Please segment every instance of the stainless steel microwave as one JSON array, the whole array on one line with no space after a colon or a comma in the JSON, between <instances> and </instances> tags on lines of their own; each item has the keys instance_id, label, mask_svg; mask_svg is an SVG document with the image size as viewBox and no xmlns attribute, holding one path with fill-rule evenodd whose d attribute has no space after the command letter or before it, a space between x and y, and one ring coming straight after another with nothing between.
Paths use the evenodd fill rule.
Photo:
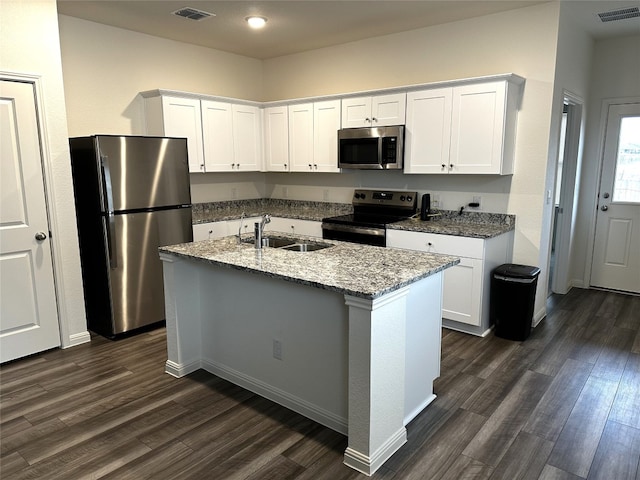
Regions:
<instances>
[{"instance_id":1,"label":"stainless steel microwave","mask_svg":"<svg viewBox=\"0 0 640 480\"><path fill-rule=\"evenodd\" d=\"M404 137L404 126L371 127L342 129L338 131L338 167L345 169L403 169Z\"/></svg>"}]
</instances>

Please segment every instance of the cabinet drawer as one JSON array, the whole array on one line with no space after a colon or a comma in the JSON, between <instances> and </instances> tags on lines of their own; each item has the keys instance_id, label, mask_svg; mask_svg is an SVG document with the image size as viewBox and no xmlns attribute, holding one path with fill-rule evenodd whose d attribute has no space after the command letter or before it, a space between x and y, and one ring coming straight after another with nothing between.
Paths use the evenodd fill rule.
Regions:
<instances>
[{"instance_id":1,"label":"cabinet drawer","mask_svg":"<svg viewBox=\"0 0 640 480\"><path fill-rule=\"evenodd\" d=\"M484 252L484 240L479 238L473 238L457 236L406 231L394 230L387 230L387 246L392 247L457 256L471 258L482 259Z\"/></svg>"}]
</instances>

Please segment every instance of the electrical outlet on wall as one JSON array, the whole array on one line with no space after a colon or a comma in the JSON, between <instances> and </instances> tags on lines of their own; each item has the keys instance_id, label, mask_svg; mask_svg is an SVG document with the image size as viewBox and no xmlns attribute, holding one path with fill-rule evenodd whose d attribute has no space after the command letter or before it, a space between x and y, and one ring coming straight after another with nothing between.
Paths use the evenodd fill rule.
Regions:
<instances>
[{"instance_id":1,"label":"electrical outlet on wall","mask_svg":"<svg viewBox=\"0 0 640 480\"><path fill-rule=\"evenodd\" d=\"M329 201L329 189L324 189L323 192L323 201Z\"/></svg>"},{"instance_id":2,"label":"electrical outlet on wall","mask_svg":"<svg viewBox=\"0 0 640 480\"><path fill-rule=\"evenodd\" d=\"M274 358L278 360L282 360L282 344L281 340L273 339L273 358Z\"/></svg>"},{"instance_id":3,"label":"electrical outlet on wall","mask_svg":"<svg viewBox=\"0 0 640 480\"><path fill-rule=\"evenodd\" d=\"M288 188L286 187L282 187L282 198L284 199L288 198Z\"/></svg>"},{"instance_id":4,"label":"electrical outlet on wall","mask_svg":"<svg viewBox=\"0 0 640 480\"><path fill-rule=\"evenodd\" d=\"M231 199L233 200L237 199L237 189L235 188L231 188Z\"/></svg>"},{"instance_id":5,"label":"electrical outlet on wall","mask_svg":"<svg viewBox=\"0 0 640 480\"><path fill-rule=\"evenodd\" d=\"M482 197L480 196L473 196L471 201L469 207L472 210L478 211L481 210L482 206Z\"/></svg>"},{"instance_id":6,"label":"electrical outlet on wall","mask_svg":"<svg viewBox=\"0 0 640 480\"><path fill-rule=\"evenodd\" d=\"M440 196L439 194L431 194L431 208L437 209L441 209L442 207L441 203Z\"/></svg>"}]
</instances>

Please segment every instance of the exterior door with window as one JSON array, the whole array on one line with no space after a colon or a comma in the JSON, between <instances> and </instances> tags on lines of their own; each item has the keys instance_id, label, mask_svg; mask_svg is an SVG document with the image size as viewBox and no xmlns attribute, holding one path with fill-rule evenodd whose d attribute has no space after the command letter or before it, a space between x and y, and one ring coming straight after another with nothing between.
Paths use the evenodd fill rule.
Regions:
<instances>
[{"instance_id":1,"label":"exterior door with window","mask_svg":"<svg viewBox=\"0 0 640 480\"><path fill-rule=\"evenodd\" d=\"M48 220L46 206L34 84L28 82L0 80L0 324L0 363L59 346L60 340Z\"/></svg>"},{"instance_id":2,"label":"exterior door with window","mask_svg":"<svg viewBox=\"0 0 640 480\"><path fill-rule=\"evenodd\" d=\"M609 105L603 153L603 163L599 193L591 277L591 286L640 293L640 103Z\"/></svg>"}]
</instances>

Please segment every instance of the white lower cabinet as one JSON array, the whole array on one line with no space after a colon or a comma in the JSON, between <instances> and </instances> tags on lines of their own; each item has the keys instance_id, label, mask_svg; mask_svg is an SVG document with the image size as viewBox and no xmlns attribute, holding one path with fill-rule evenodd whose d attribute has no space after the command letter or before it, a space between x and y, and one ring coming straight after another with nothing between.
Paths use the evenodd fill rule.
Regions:
<instances>
[{"instance_id":1,"label":"white lower cabinet","mask_svg":"<svg viewBox=\"0 0 640 480\"><path fill-rule=\"evenodd\" d=\"M305 220L284 218L280 217L272 217L271 222L265 226L265 232L283 232L298 235L304 235L318 237L322 237L322 231L321 222Z\"/></svg>"},{"instance_id":2,"label":"white lower cabinet","mask_svg":"<svg viewBox=\"0 0 640 480\"><path fill-rule=\"evenodd\" d=\"M499 265L510 262L512 257L513 231L489 239L485 239L397 230L387 230L387 246L391 247L456 256L460 258L460 263L444 271L443 290L443 304L442 315L444 327L476 335L483 336L490 332L489 300L491 272Z\"/></svg>"},{"instance_id":3,"label":"white lower cabinet","mask_svg":"<svg viewBox=\"0 0 640 480\"><path fill-rule=\"evenodd\" d=\"M239 220L234 220L210 222L193 225L193 242L223 237L238 234L239 229L241 229L242 234L252 232L253 228L255 222L261 219L258 217L252 217Z\"/></svg>"},{"instance_id":4,"label":"white lower cabinet","mask_svg":"<svg viewBox=\"0 0 640 480\"><path fill-rule=\"evenodd\" d=\"M223 221L211 222L193 225L193 241L198 241L234 235L238 235L240 230L242 234L253 233L255 222L261 221L261 217L249 217L242 220L238 219ZM321 222L277 217L272 217L270 223L266 224L265 229L265 233L274 233L281 232L299 235L304 235L318 237L322 237L322 233Z\"/></svg>"}]
</instances>

